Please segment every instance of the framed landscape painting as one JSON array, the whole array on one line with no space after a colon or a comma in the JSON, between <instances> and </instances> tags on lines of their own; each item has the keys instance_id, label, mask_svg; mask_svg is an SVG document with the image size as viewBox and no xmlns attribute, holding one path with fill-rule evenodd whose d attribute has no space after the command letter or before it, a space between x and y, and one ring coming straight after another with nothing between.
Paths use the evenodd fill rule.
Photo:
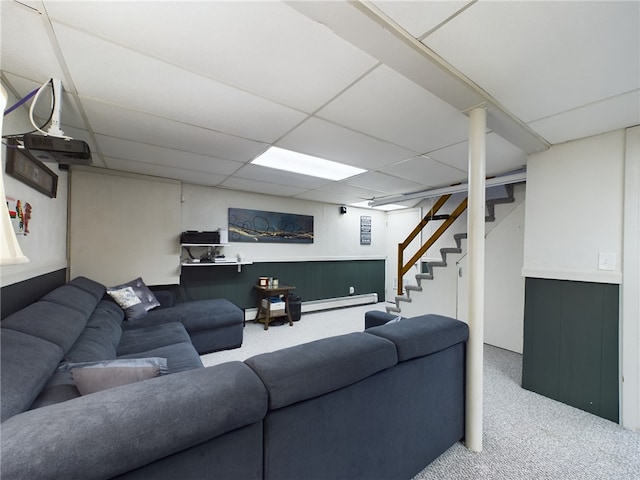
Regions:
<instances>
[{"instance_id":1,"label":"framed landscape painting","mask_svg":"<svg viewBox=\"0 0 640 480\"><path fill-rule=\"evenodd\" d=\"M229 242L272 243L313 243L314 234L313 227L314 216L246 209L229 208L228 213Z\"/></svg>"}]
</instances>

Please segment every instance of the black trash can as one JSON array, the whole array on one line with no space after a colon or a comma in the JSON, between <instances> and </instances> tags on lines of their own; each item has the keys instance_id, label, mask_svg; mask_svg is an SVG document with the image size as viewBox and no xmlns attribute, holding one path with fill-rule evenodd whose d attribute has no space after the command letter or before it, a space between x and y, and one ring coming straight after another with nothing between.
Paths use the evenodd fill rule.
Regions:
<instances>
[{"instance_id":1,"label":"black trash can","mask_svg":"<svg viewBox=\"0 0 640 480\"><path fill-rule=\"evenodd\" d=\"M290 294L288 298L289 311L292 321L299 321L301 317L301 296L292 295Z\"/></svg>"}]
</instances>

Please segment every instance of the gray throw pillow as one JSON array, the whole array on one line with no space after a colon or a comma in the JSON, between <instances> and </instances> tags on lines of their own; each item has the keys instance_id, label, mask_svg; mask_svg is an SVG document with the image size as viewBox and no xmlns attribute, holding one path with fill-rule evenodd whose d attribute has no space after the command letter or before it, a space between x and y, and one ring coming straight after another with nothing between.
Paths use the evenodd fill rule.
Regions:
<instances>
[{"instance_id":1,"label":"gray throw pillow","mask_svg":"<svg viewBox=\"0 0 640 480\"><path fill-rule=\"evenodd\" d=\"M127 320L134 320L142 317L146 315L148 311L160 305L160 303L152 292L144 283L141 276L127 283L108 288L107 292L114 300L124 310Z\"/></svg>"},{"instance_id":2,"label":"gray throw pillow","mask_svg":"<svg viewBox=\"0 0 640 480\"><path fill-rule=\"evenodd\" d=\"M119 386L151 378L168 373L166 358L154 357L135 359L118 359L95 362L63 364L58 370L69 372L79 392L84 395Z\"/></svg>"}]
</instances>

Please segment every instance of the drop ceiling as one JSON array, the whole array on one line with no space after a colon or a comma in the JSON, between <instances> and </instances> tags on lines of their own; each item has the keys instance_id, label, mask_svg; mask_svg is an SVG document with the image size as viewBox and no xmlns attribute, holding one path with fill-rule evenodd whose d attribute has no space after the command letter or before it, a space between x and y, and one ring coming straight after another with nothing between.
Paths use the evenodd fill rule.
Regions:
<instances>
[{"instance_id":1,"label":"drop ceiling","mask_svg":"<svg viewBox=\"0 0 640 480\"><path fill-rule=\"evenodd\" d=\"M347 204L463 182L467 179L468 110L481 104L488 110L487 173L494 176L524 167L529 155L555 144L640 124L640 3L624 1L593 2L393 1L353 2L262 2L178 1L112 2L7 0L0 2L2 84L18 99L54 77L63 82L62 127L66 134L90 143L95 167L177 179L189 183L332 203ZM336 182L250 165L251 160L273 145L368 169L366 173ZM35 112L46 119L49 105L43 100Z\"/></svg>"}]
</instances>

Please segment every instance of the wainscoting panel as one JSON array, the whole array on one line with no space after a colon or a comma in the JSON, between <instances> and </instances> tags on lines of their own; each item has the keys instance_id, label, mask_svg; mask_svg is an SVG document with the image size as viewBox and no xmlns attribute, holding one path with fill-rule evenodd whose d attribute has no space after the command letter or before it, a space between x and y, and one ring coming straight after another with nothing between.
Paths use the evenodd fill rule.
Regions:
<instances>
[{"instance_id":1,"label":"wainscoting panel","mask_svg":"<svg viewBox=\"0 0 640 480\"><path fill-rule=\"evenodd\" d=\"M342 261L278 262L258 263L242 266L242 271L238 272L236 266L182 267L181 284L185 297L190 300L196 300L221 297L226 298L242 308L254 308L257 304L257 293L253 287L261 276L278 278L281 285L293 285L297 288L292 292L306 301L348 296L350 292L349 287L354 287L354 294L377 293L379 302L384 300L385 260L346 260Z\"/></svg>"},{"instance_id":2,"label":"wainscoting panel","mask_svg":"<svg viewBox=\"0 0 640 480\"><path fill-rule=\"evenodd\" d=\"M2 319L28 305L38 300L52 290L66 283L67 270L65 268L55 271L13 284L3 287L0 294L1 316Z\"/></svg>"},{"instance_id":3,"label":"wainscoting panel","mask_svg":"<svg viewBox=\"0 0 640 480\"><path fill-rule=\"evenodd\" d=\"M525 285L525 307L522 387L527 389L616 422L619 416L618 401L618 354L619 288L617 284L608 284L527 278Z\"/></svg>"}]
</instances>

